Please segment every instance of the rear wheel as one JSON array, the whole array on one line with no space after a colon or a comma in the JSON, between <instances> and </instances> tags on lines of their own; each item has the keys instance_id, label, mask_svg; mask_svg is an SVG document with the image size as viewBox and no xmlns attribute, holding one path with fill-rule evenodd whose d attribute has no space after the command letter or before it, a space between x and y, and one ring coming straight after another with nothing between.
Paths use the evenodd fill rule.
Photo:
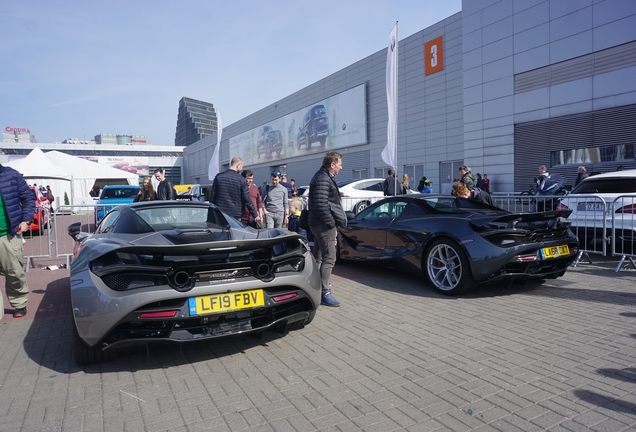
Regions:
<instances>
[{"instance_id":1,"label":"rear wheel","mask_svg":"<svg viewBox=\"0 0 636 432\"><path fill-rule=\"evenodd\" d=\"M73 346L74 360L79 365L87 365L111 360L116 358L116 353L109 351L102 351L99 346L94 346L92 347L86 344L80 337L77 331L75 324L73 322L73 335L74 333Z\"/></svg>"},{"instance_id":2,"label":"rear wheel","mask_svg":"<svg viewBox=\"0 0 636 432\"><path fill-rule=\"evenodd\" d=\"M458 295L464 290L474 288L477 284L474 279L466 256L457 243L449 239L441 239L434 242L425 254L423 271L428 280L438 292L447 295Z\"/></svg>"}]
</instances>

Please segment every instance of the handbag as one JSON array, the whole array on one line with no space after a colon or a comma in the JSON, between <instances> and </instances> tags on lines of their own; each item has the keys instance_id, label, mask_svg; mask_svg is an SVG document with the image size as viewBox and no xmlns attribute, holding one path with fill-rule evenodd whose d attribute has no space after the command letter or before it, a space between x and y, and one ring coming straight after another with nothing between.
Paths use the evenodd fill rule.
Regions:
<instances>
[{"instance_id":1,"label":"handbag","mask_svg":"<svg viewBox=\"0 0 636 432\"><path fill-rule=\"evenodd\" d=\"M298 225L301 229L309 230L308 219L308 213L309 213L308 209L303 209L305 210L302 210L299 218Z\"/></svg>"}]
</instances>

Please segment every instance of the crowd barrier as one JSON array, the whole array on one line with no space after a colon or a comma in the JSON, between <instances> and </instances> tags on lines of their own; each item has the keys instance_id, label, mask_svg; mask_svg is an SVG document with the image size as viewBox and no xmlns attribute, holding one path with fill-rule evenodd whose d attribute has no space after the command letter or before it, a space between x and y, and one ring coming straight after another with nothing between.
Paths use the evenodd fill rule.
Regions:
<instances>
[{"instance_id":1,"label":"crowd barrier","mask_svg":"<svg viewBox=\"0 0 636 432\"><path fill-rule=\"evenodd\" d=\"M52 244L52 234L55 230L55 220L48 208L38 207L39 214L37 227L30 227L29 231L22 234L23 248L23 255L26 261L25 270L28 271L34 264L36 258L48 258L51 256Z\"/></svg>"},{"instance_id":2,"label":"crowd barrier","mask_svg":"<svg viewBox=\"0 0 636 432\"><path fill-rule=\"evenodd\" d=\"M620 258L616 271L628 260L633 268L636 268L636 194L622 194L610 201L594 195L578 195L532 196L517 194L496 193L491 195L498 207L513 212L532 212L556 209L562 200L568 207L577 210L567 219L572 222L571 228L580 240L580 247L575 266L584 258L592 264L590 255L615 256ZM26 259L26 270L33 266L35 258L61 258L66 260L67 267L73 252L74 242L67 232L67 226L80 221L80 232L92 233L95 227L95 215L98 208L93 204L65 205L59 207L51 214L47 208L43 210L47 222L41 235L37 230L24 234L24 255ZM342 197L342 205L345 210L357 213L385 197L361 198Z\"/></svg>"}]
</instances>

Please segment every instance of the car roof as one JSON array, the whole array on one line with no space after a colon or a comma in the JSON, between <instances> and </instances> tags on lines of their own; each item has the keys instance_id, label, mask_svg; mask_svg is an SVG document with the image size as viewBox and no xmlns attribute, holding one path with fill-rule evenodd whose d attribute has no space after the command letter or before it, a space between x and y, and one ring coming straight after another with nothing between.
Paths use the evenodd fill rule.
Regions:
<instances>
[{"instance_id":1,"label":"car roof","mask_svg":"<svg viewBox=\"0 0 636 432\"><path fill-rule=\"evenodd\" d=\"M338 183L338 187L341 187L349 185L354 183L371 181L375 181L377 182L386 180L383 178L368 178L366 179L359 179L349 180Z\"/></svg>"},{"instance_id":2,"label":"car roof","mask_svg":"<svg viewBox=\"0 0 636 432\"><path fill-rule=\"evenodd\" d=\"M135 188L140 188L140 186L138 185L108 185L103 188L104 189L111 189L118 188L122 189Z\"/></svg>"},{"instance_id":3,"label":"car roof","mask_svg":"<svg viewBox=\"0 0 636 432\"><path fill-rule=\"evenodd\" d=\"M601 179L606 178L614 178L618 179L623 178L631 178L636 177L636 169L630 169L632 170L614 171L598 174L591 176L587 177L581 181L588 181L601 178Z\"/></svg>"}]
</instances>

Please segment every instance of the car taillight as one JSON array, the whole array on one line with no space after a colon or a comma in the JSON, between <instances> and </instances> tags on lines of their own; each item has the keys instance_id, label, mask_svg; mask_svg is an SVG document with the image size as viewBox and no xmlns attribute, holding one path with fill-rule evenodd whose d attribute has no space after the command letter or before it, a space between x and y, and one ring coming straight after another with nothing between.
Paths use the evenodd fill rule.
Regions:
<instances>
[{"instance_id":1,"label":"car taillight","mask_svg":"<svg viewBox=\"0 0 636 432\"><path fill-rule=\"evenodd\" d=\"M569 209L565 204L561 203L560 202L557 206L556 210L569 210Z\"/></svg>"},{"instance_id":2,"label":"car taillight","mask_svg":"<svg viewBox=\"0 0 636 432\"><path fill-rule=\"evenodd\" d=\"M630 204L625 206L624 206L616 210L615 213L632 214L636 214L636 204Z\"/></svg>"},{"instance_id":3,"label":"car taillight","mask_svg":"<svg viewBox=\"0 0 636 432\"><path fill-rule=\"evenodd\" d=\"M290 294L286 294L272 297L272 299L274 302L278 302L291 299L296 297L299 295L296 293L288 293Z\"/></svg>"},{"instance_id":4,"label":"car taillight","mask_svg":"<svg viewBox=\"0 0 636 432\"><path fill-rule=\"evenodd\" d=\"M167 318L172 318L176 316L178 312L177 310L173 310L171 311L167 311L151 312L141 313L139 316L140 319L146 319Z\"/></svg>"}]
</instances>

